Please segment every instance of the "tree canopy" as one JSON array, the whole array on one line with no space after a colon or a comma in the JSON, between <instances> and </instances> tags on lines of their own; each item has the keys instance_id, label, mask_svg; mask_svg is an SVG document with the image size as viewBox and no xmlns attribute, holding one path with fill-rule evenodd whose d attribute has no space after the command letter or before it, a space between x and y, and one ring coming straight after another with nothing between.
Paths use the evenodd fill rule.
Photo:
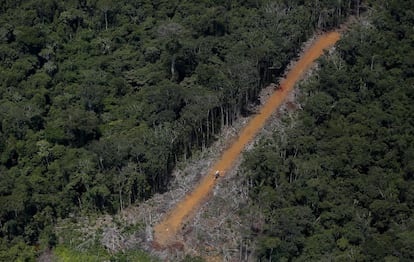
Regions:
<instances>
[{"instance_id":1,"label":"tree canopy","mask_svg":"<svg viewBox=\"0 0 414 262\"><path fill-rule=\"evenodd\" d=\"M275 132L273 137L261 142L246 158L244 165L246 175L254 184L251 194L254 205L265 214L265 225L258 231L251 232L258 240L258 255L260 259L278 261L411 261L414 257L411 247L414 240L413 229L413 192L414 187L413 174L414 124L412 116L414 112L413 29L412 11L414 6L412 1L376 1L371 5L372 13L363 19L362 23L355 24L337 45L336 50L319 61L320 69L302 88L302 110L298 111L296 118Z\"/></svg>"},{"instance_id":2,"label":"tree canopy","mask_svg":"<svg viewBox=\"0 0 414 262\"><path fill-rule=\"evenodd\" d=\"M58 219L82 213L106 212L114 213L133 203L146 199L155 193L167 190L171 171L177 160L187 158L194 151L209 145L215 138L222 126L231 124L240 114L245 113L247 103L254 101L261 87L268 81L274 81L298 52L302 43L316 30L326 30L339 25L349 14L359 12L359 1L237 1L153 1L71 0L67 1L47 0L2 0L0 10L0 233L1 242L0 260L33 259L38 249L31 248L43 243L52 247L57 242L51 228ZM402 63L402 58L395 57L387 66ZM374 65L378 66L382 58L377 56Z\"/></svg>"}]
</instances>

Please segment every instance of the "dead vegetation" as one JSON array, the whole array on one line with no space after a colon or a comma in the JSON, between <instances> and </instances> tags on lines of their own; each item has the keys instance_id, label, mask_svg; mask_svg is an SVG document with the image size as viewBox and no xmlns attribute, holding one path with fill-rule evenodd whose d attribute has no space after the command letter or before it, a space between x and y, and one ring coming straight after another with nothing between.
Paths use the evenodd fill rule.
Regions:
<instances>
[{"instance_id":1,"label":"dead vegetation","mask_svg":"<svg viewBox=\"0 0 414 262\"><path fill-rule=\"evenodd\" d=\"M185 162L179 162L173 173L173 178L170 186L171 190L163 194L158 194L137 206L128 207L115 216L103 215L96 218L78 218L75 223L69 222L71 228L63 226L57 228L58 235L70 230L75 231L79 237L73 241L78 243L74 248L78 250L85 250L97 240L110 253L139 247L163 259L167 259L171 261L180 261L186 254L202 256L210 260L219 259L218 261L251 261L254 244L253 240L247 235L251 228L260 228L261 221L260 214L249 208L248 196L249 184L241 175L238 168L242 160L240 158L232 169L224 176L219 178L216 185L207 202L195 213L193 218L182 227L181 233L174 242L166 248L162 248L153 242L153 226L160 222L161 218L189 193L202 177L207 174L223 151L236 139L239 132L251 118L245 116L232 125L224 128L220 137L213 145L203 151L198 152ZM281 125L279 116L288 111L295 102L296 90L289 95L286 101L256 138L247 146L246 150L250 150L261 137L270 135L276 127ZM260 100L263 104L274 91L275 85L270 85L261 91Z\"/></svg>"}]
</instances>

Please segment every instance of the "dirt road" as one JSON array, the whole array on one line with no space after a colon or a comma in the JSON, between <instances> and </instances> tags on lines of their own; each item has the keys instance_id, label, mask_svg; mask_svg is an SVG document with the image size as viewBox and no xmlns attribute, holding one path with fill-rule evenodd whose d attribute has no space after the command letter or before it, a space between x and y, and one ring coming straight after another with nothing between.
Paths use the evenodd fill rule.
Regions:
<instances>
[{"instance_id":1,"label":"dirt road","mask_svg":"<svg viewBox=\"0 0 414 262\"><path fill-rule=\"evenodd\" d=\"M210 171L195 188L195 189L180 202L166 215L163 221L154 227L154 241L161 246L167 246L174 238L184 223L206 198L213 188L215 183L220 183L220 178L215 181L214 174L216 170L220 170L222 176L225 175L225 171L230 169L244 148L260 130L271 115L281 104L291 90L302 75L318 57L323 54L323 50L335 44L340 39L340 34L336 32L331 32L319 37L294 66L287 75L285 79L281 82L280 87L269 99L259 112L246 126L241 132L238 138L222 155Z\"/></svg>"}]
</instances>

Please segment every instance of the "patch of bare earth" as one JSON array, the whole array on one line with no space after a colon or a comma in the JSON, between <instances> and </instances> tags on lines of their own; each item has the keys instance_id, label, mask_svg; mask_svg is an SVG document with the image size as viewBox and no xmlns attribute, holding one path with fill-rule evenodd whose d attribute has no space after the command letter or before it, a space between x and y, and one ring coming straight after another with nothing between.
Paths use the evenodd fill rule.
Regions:
<instances>
[{"instance_id":1,"label":"patch of bare earth","mask_svg":"<svg viewBox=\"0 0 414 262\"><path fill-rule=\"evenodd\" d=\"M158 256L178 261L185 254L199 255L210 261L254 261L254 242L250 232L260 232L264 223L261 213L253 209L248 196L251 183L242 175L239 169L242 157L238 159L214 187L212 192L208 199L196 212L195 216L190 219L185 220L180 233L175 236L175 243L181 243L181 249L171 253L171 249L159 250ZM293 115L297 109L301 108L296 99L298 92L293 89L285 99L283 104L272 115L266 124L254 139L247 144L244 151L251 150L254 144L262 138L271 136L275 129L280 129L282 135L286 122L281 121L281 116L285 116L293 119ZM229 140L234 140L239 132L248 122L250 118L241 118L235 128L237 132L233 133L225 142L219 141L217 147L222 149ZM263 90L260 97L262 103L257 107L258 111L278 87L273 83ZM310 75L311 71L307 70L305 75L302 75L302 79ZM306 42L304 50L310 48L311 44ZM204 173L207 174L211 168L206 168ZM212 158L216 160L218 155L213 154ZM311 43L319 38L315 36ZM290 126L295 121L288 121ZM214 161L210 161L210 166Z\"/></svg>"}]
</instances>

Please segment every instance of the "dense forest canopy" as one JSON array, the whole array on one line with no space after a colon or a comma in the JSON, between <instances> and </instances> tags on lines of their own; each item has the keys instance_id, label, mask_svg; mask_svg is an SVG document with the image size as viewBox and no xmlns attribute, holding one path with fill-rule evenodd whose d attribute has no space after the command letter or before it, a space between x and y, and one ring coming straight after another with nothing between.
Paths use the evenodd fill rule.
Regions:
<instances>
[{"instance_id":1,"label":"dense forest canopy","mask_svg":"<svg viewBox=\"0 0 414 262\"><path fill-rule=\"evenodd\" d=\"M57 219L82 213L105 212L114 213L128 205L147 198L155 193L167 190L170 173L177 160L186 158L194 151L209 145L223 125L228 125L241 114L248 113L246 105L254 100L263 84L278 77L300 49L302 43L317 30L330 29L337 26L350 14L358 14L361 8L359 0L337 1L236 1L154 1L72 0L68 1L46 0L2 0L0 10L0 212L1 260L14 260L18 257L32 259L38 250L56 244L53 226ZM375 57L375 67L382 61Z\"/></svg>"},{"instance_id":2,"label":"dense forest canopy","mask_svg":"<svg viewBox=\"0 0 414 262\"><path fill-rule=\"evenodd\" d=\"M264 214L266 223L261 227L255 227L251 234L258 239L258 256L265 261L413 261L414 229L414 62L414 30L413 1L379 1L374 4L372 13L359 25L352 27L339 43L335 52L320 60L320 70L303 88L303 109L298 112L295 120L285 119L285 127L275 132L273 137L261 142L246 158L244 165L246 176L255 184L252 193L253 206Z\"/></svg>"}]
</instances>

